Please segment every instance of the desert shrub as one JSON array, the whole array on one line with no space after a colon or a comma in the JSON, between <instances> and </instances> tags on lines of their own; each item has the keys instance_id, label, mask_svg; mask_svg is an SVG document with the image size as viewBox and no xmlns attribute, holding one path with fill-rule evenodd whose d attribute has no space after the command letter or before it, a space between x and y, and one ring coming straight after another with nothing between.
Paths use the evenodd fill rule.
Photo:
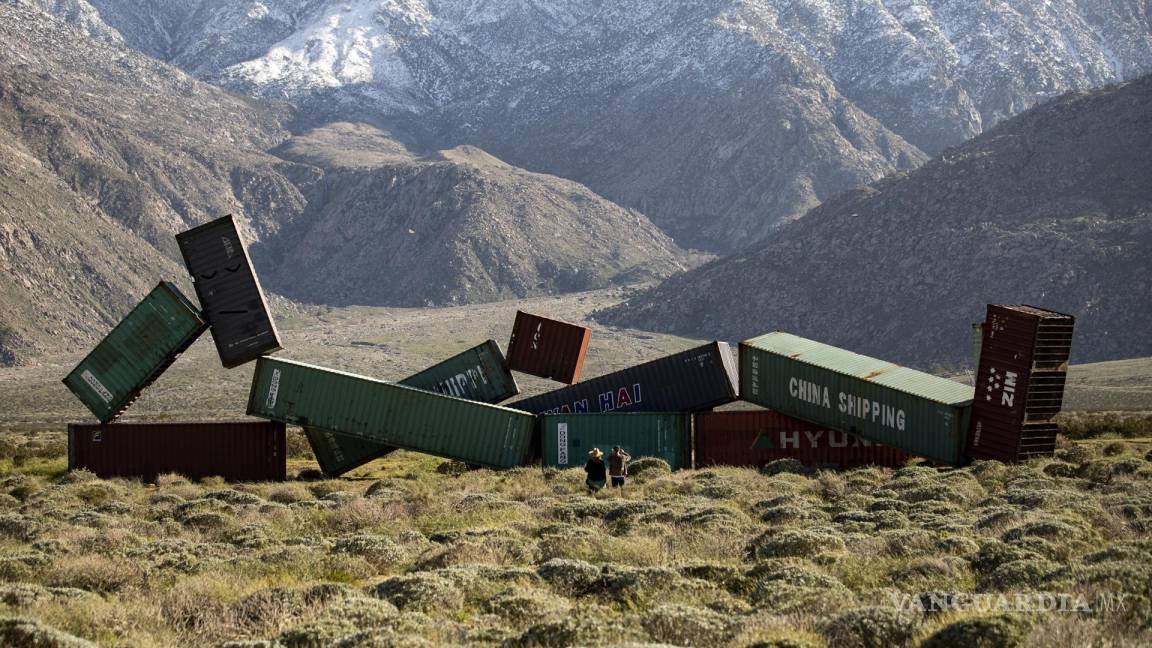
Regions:
<instances>
[{"instance_id":1,"label":"desert shrub","mask_svg":"<svg viewBox=\"0 0 1152 648\"><path fill-rule=\"evenodd\" d=\"M212 499L222 501L232 505L258 505L262 504L264 500L257 495L232 489L219 489L207 493L203 496L208 499Z\"/></svg>"},{"instance_id":2,"label":"desert shrub","mask_svg":"<svg viewBox=\"0 0 1152 648\"><path fill-rule=\"evenodd\" d=\"M891 608L877 607L865 607L847 611L829 621L824 631L831 648L886 648L906 645L914 635L918 619L912 614Z\"/></svg>"},{"instance_id":3,"label":"desert shrub","mask_svg":"<svg viewBox=\"0 0 1152 648\"><path fill-rule=\"evenodd\" d=\"M780 557L807 557L829 551L843 551L845 547L844 542L839 536L810 530L791 530L769 531L754 540L751 549L752 556L757 559Z\"/></svg>"},{"instance_id":4,"label":"desert shrub","mask_svg":"<svg viewBox=\"0 0 1152 648\"><path fill-rule=\"evenodd\" d=\"M279 620L296 615L304 610L304 601L300 592L283 587L270 587L253 592L236 601L232 608L236 618L245 624L252 626L275 626Z\"/></svg>"},{"instance_id":5,"label":"desert shrub","mask_svg":"<svg viewBox=\"0 0 1152 648\"><path fill-rule=\"evenodd\" d=\"M666 460L655 457L641 457L629 463L628 470L630 476L647 480L652 478L671 473L671 467Z\"/></svg>"},{"instance_id":6,"label":"desert shrub","mask_svg":"<svg viewBox=\"0 0 1152 648\"><path fill-rule=\"evenodd\" d=\"M974 526L979 529L996 528L1007 524L1023 516L1023 512L1015 507L1005 506L998 506L984 510L977 519Z\"/></svg>"},{"instance_id":7,"label":"desert shrub","mask_svg":"<svg viewBox=\"0 0 1152 648\"><path fill-rule=\"evenodd\" d=\"M52 596L49 590L41 586L28 583L14 583L2 582L0 586L0 604L16 608L21 607L27 607L39 601L48 599Z\"/></svg>"},{"instance_id":8,"label":"desert shrub","mask_svg":"<svg viewBox=\"0 0 1152 648\"><path fill-rule=\"evenodd\" d=\"M316 648L327 646L336 640L356 632L357 628L351 623L333 620L322 620L309 622L286 630L279 635L278 640L282 648Z\"/></svg>"},{"instance_id":9,"label":"desert shrub","mask_svg":"<svg viewBox=\"0 0 1152 648\"><path fill-rule=\"evenodd\" d=\"M778 565L769 563L755 568L749 572L748 578L752 585L748 598L756 606L777 614L799 613L810 614L823 614L839 608L847 601L852 600L852 593L838 580L813 568L799 565Z\"/></svg>"},{"instance_id":10,"label":"desert shrub","mask_svg":"<svg viewBox=\"0 0 1152 648\"><path fill-rule=\"evenodd\" d=\"M1081 444L1070 444L1066 446L1055 451L1054 455L1056 459L1073 464L1080 464L1090 460L1093 456L1093 452L1088 446Z\"/></svg>"},{"instance_id":11,"label":"desert shrub","mask_svg":"<svg viewBox=\"0 0 1152 648\"><path fill-rule=\"evenodd\" d=\"M404 499L405 495L403 490L398 489L394 481L386 480L379 480L372 483L366 490L364 495L366 498L382 500L394 500L399 501Z\"/></svg>"},{"instance_id":12,"label":"desert shrub","mask_svg":"<svg viewBox=\"0 0 1152 648\"><path fill-rule=\"evenodd\" d=\"M433 574L411 574L391 577L368 589L370 595L389 601L403 611L414 610L426 612L451 612L461 608L464 598L463 593L447 579Z\"/></svg>"},{"instance_id":13,"label":"desert shrub","mask_svg":"<svg viewBox=\"0 0 1152 648\"><path fill-rule=\"evenodd\" d=\"M385 600L374 598L348 597L331 603L325 610L322 619L333 621L350 623L358 628L377 628L392 624L400 613L395 605Z\"/></svg>"},{"instance_id":14,"label":"desert shrub","mask_svg":"<svg viewBox=\"0 0 1152 648\"><path fill-rule=\"evenodd\" d=\"M40 523L19 513L2 513L0 517L0 537L25 542L30 542L38 536L42 528Z\"/></svg>"},{"instance_id":15,"label":"desert shrub","mask_svg":"<svg viewBox=\"0 0 1152 648\"><path fill-rule=\"evenodd\" d=\"M367 534L359 534L338 537L332 547L331 552L337 554L349 554L362 557L375 567L381 569L402 563L408 559L408 551L388 538L383 536Z\"/></svg>"},{"instance_id":16,"label":"desert shrub","mask_svg":"<svg viewBox=\"0 0 1152 648\"><path fill-rule=\"evenodd\" d=\"M529 590L518 588L512 588L501 591L487 600L484 604L484 609L488 612L499 616L517 625L521 625L569 608L569 604L560 598L538 590Z\"/></svg>"},{"instance_id":17,"label":"desert shrub","mask_svg":"<svg viewBox=\"0 0 1152 648\"><path fill-rule=\"evenodd\" d=\"M870 512L889 511L896 511L902 513L907 513L910 507L909 503L895 498L880 498L872 501L865 509Z\"/></svg>"},{"instance_id":18,"label":"desert shrub","mask_svg":"<svg viewBox=\"0 0 1152 648\"><path fill-rule=\"evenodd\" d=\"M601 518L616 506L614 502L581 496L571 498L571 499L551 511L552 516L561 521L575 522L589 518Z\"/></svg>"},{"instance_id":19,"label":"desert shrub","mask_svg":"<svg viewBox=\"0 0 1152 648\"><path fill-rule=\"evenodd\" d=\"M671 520L671 513L664 507L654 502L645 500L636 500L634 501L626 501L612 506L602 515L605 521L611 523L627 523L641 517L654 514L667 513Z\"/></svg>"},{"instance_id":20,"label":"desert shrub","mask_svg":"<svg viewBox=\"0 0 1152 648\"><path fill-rule=\"evenodd\" d=\"M19 618L0 618L0 645L16 648L96 648L95 644L60 631L36 621Z\"/></svg>"},{"instance_id":21,"label":"desert shrub","mask_svg":"<svg viewBox=\"0 0 1152 648\"><path fill-rule=\"evenodd\" d=\"M70 470L57 478L56 483L63 485L80 483L94 481L99 479L96 474L86 469L78 469Z\"/></svg>"},{"instance_id":22,"label":"desert shrub","mask_svg":"<svg viewBox=\"0 0 1152 648\"><path fill-rule=\"evenodd\" d=\"M1024 643L1028 635L1028 624L1021 618L1013 615L1001 614L996 616L964 619L945 626L930 636L921 644L920 648L1016 648Z\"/></svg>"},{"instance_id":23,"label":"desert shrub","mask_svg":"<svg viewBox=\"0 0 1152 648\"><path fill-rule=\"evenodd\" d=\"M1116 561L1125 561L1136 562L1147 561L1152 558L1152 552L1135 546L1123 544L1115 544L1103 550L1084 555L1080 561L1087 564Z\"/></svg>"},{"instance_id":24,"label":"desert shrub","mask_svg":"<svg viewBox=\"0 0 1152 648\"><path fill-rule=\"evenodd\" d=\"M782 524L818 520L824 519L827 515L818 509L810 507L806 508L790 504L784 504L763 509L760 513L760 520L772 524Z\"/></svg>"},{"instance_id":25,"label":"desert shrub","mask_svg":"<svg viewBox=\"0 0 1152 648\"><path fill-rule=\"evenodd\" d=\"M1061 521L1053 519L1045 519L1027 523L1009 530L1002 535L1003 541L1010 542L1027 537L1038 537L1048 539L1070 540L1079 538L1084 534L1083 530Z\"/></svg>"},{"instance_id":26,"label":"desert shrub","mask_svg":"<svg viewBox=\"0 0 1152 648\"><path fill-rule=\"evenodd\" d=\"M273 502L284 504L289 504L306 501L313 499L311 493L301 486L297 484L286 484L277 487L270 491L267 499Z\"/></svg>"},{"instance_id":27,"label":"desert shrub","mask_svg":"<svg viewBox=\"0 0 1152 648\"><path fill-rule=\"evenodd\" d=\"M981 546L975 541L965 536L959 535L950 535L939 539L935 543L935 547L938 551L952 555L963 556L969 556L977 553Z\"/></svg>"},{"instance_id":28,"label":"desert shrub","mask_svg":"<svg viewBox=\"0 0 1152 648\"><path fill-rule=\"evenodd\" d=\"M608 597L614 600L634 605L645 604L673 592L681 592L713 587L709 584L698 581L689 581L680 576L676 571L665 567L643 567L637 568L615 565L605 565L600 578L592 587L592 593Z\"/></svg>"},{"instance_id":29,"label":"desert shrub","mask_svg":"<svg viewBox=\"0 0 1152 648\"><path fill-rule=\"evenodd\" d=\"M1026 549L1009 545L999 541L991 541L983 544L975 556L968 560L974 570L981 573L990 573L1003 564L1014 561L1037 559L1038 555Z\"/></svg>"},{"instance_id":30,"label":"desert shrub","mask_svg":"<svg viewBox=\"0 0 1152 648\"><path fill-rule=\"evenodd\" d=\"M1046 465L1042 471L1047 475L1059 478L1070 478L1076 476L1079 467L1074 464L1061 461L1055 461Z\"/></svg>"},{"instance_id":31,"label":"desert shrub","mask_svg":"<svg viewBox=\"0 0 1152 648\"><path fill-rule=\"evenodd\" d=\"M721 587L735 594L745 594L750 588L750 582L745 576L743 570L731 565L707 563L683 565L677 569L682 576L706 581Z\"/></svg>"},{"instance_id":32,"label":"desert shrub","mask_svg":"<svg viewBox=\"0 0 1152 648\"><path fill-rule=\"evenodd\" d=\"M724 646L730 643L733 637L733 625L727 617L711 610L682 605L663 605L647 612L641 620L642 625L656 641L678 646Z\"/></svg>"},{"instance_id":33,"label":"desert shrub","mask_svg":"<svg viewBox=\"0 0 1152 648\"><path fill-rule=\"evenodd\" d=\"M680 525L704 529L739 529L746 526L749 522L748 517L742 512L726 506L705 506L691 509L679 517L678 521Z\"/></svg>"},{"instance_id":34,"label":"desert shrub","mask_svg":"<svg viewBox=\"0 0 1152 648\"><path fill-rule=\"evenodd\" d=\"M806 475L809 471L800 461L790 458L784 458L769 462L760 468L760 472L765 475L792 474Z\"/></svg>"},{"instance_id":35,"label":"desert shrub","mask_svg":"<svg viewBox=\"0 0 1152 648\"><path fill-rule=\"evenodd\" d=\"M536 562L537 548L534 541L517 537L490 536L477 538L464 538L433 550L420 557L416 564L416 568L423 570L478 563L511 564L527 564Z\"/></svg>"},{"instance_id":36,"label":"desert shrub","mask_svg":"<svg viewBox=\"0 0 1152 648\"><path fill-rule=\"evenodd\" d=\"M144 585L145 574L141 567L135 562L123 559L116 559L99 555L85 555L76 557L66 557L56 561L48 572L47 582L52 585L64 587L72 587L96 593L115 593L130 587Z\"/></svg>"},{"instance_id":37,"label":"desert shrub","mask_svg":"<svg viewBox=\"0 0 1152 648\"><path fill-rule=\"evenodd\" d=\"M570 646L603 646L630 641L641 641L645 639L642 632L632 627L632 624L623 624L618 621L583 615L534 625L517 637L503 644L509 648L562 648Z\"/></svg>"},{"instance_id":38,"label":"desert shrub","mask_svg":"<svg viewBox=\"0 0 1152 648\"><path fill-rule=\"evenodd\" d=\"M1061 574L1063 568L1058 564L1045 559L1022 559L1004 563L997 567L980 579L979 584L982 590L1012 591L1032 587L1038 587Z\"/></svg>"}]
</instances>

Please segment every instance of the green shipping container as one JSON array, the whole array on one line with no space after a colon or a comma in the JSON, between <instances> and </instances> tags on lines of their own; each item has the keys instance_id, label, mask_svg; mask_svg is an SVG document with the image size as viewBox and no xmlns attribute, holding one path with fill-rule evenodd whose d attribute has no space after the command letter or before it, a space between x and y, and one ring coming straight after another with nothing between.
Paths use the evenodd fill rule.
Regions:
<instances>
[{"instance_id":1,"label":"green shipping container","mask_svg":"<svg viewBox=\"0 0 1152 648\"><path fill-rule=\"evenodd\" d=\"M559 467L581 467L588 459L588 452L597 447L606 455L618 444L634 459L642 457L656 457L666 460L673 469L691 467L691 414L622 412L590 414L554 414L541 416L544 464Z\"/></svg>"},{"instance_id":2,"label":"green shipping container","mask_svg":"<svg viewBox=\"0 0 1152 648\"><path fill-rule=\"evenodd\" d=\"M194 304L169 282L160 282L62 381L85 405L102 424L113 421L185 350L206 330L207 324Z\"/></svg>"},{"instance_id":3,"label":"green shipping container","mask_svg":"<svg viewBox=\"0 0 1152 648\"><path fill-rule=\"evenodd\" d=\"M403 380L398 384L475 401L494 404L518 394L519 389L497 342L489 340L482 344L467 350ZM305 428L305 433L324 474L338 476L391 452L394 447L356 437L314 428Z\"/></svg>"},{"instance_id":4,"label":"green shipping container","mask_svg":"<svg viewBox=\"0 0 1152 648\"><path fill-rule=\"evenodd\" d=\"M739 347L741 395L743 399L793 417L852 434L940 462L955 465L963 462L973 388L963 384L782 332L775 332L742 342Z\"/></svg>"},{"instance_id":5,"label":"green shipping container","mask_svg":"<svg viewBox=\"0 0 1152 648\"><path fill-rule=\"evenodd\" d=\"M262 357L257 360L247 411L249 415L355 437L365 440L489 467L505 468L521 465L527 456L535 426L535 416L520 411L484 404L289 360Z\"/></svg>"}]
</instances>

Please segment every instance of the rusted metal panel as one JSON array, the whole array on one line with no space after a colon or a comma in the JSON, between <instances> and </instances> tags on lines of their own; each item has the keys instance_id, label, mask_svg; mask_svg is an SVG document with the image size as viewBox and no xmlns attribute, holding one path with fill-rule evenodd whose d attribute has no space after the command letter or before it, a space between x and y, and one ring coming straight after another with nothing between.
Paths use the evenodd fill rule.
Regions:
<instances>
[{"instance_id":1,"label":"rusted metal panel","mask_svg":"<svg viewBox=\"0 0 1152 648\"><path fill-rule=\"evenodd\" d=\"M576 383L580 378L584 361L591 335L591 329L576 325L523 312L517 311L508 349L508 360L510 369L568 384Z\"/></svg>"},{"instance_id":2,"label":"rusted metal panel","mask_svg":"<svg viewBox=\"0 0 1152 648\"><path fill-rule=\"evenodd\" d=\"M159 474L178 473L191 479L218 476L230 481L283 481L286 476L286 450L285 427L282 423L242 421L238 422L219 422L72 424L68 425L69 469L87 469L102 478L116 477L154 481Z\"/></svg>"},{"instance_id":3,"label":"rusted metal panel","mask_svg":"<svg viewBox=\"0 0 1152 648\"><path fill-rule=\"evenodd\" d=\"M770 410L699 413L694 417L695 466L724 465L759 467L779 459L794 459L807 466L820 467L847 468L864 465L898 466L913 458L911 454L840 431L826 428Z\"/></svg>"},{"instance_id":4,"label":"rusted metal panel","mask_svg":"<svg viewBox=\"0 0 1152 648\"><path fill-rule=\"evenodd\" d=\"M142 391L166 370L206 329L207 325L196 307L170 282L160 282L62 381L102 423L111 422L136 400Z\"/></svg>"},{"instance_id":5,"label":"rusted metal panel","mask_svg":"<svg viewBox=\"0 0 1152 648\"><path fill-rule=\"evenodd\" d=\"M512 403L508 407L539 414L568 413L597 413L615 411L681 412L689 413L705 410L737 400L738 394L735 360L727 343L713 342L708 344Z\"/></svg>"},{"instance_id":6,"label":"rusted metal panel","mask_svg":"<svg viewBox=\"0 0 1152 648\"><path fill-rule=\"evenodd\" d=\"M211 326L211 332L223 366L232 368L281 349L279 337L257 276L253 268L243 239L232 216L228 215L176 235L177 241L194 285L205 318Z\"/></svg>"},{"instance_id":7,"label":"rusted metal panel","mask_svg":"<svg viewBox=\"0 0 1152 648\"><path fill-rule=\"evenodd\" d=\"M1073 316L1026 305L989 305L985 321L968 442L968 454L975 459L1020 460L1054 450L1055 432L1050 420L1061 410L1075 320Z\"/></svg>"}]
</instances>

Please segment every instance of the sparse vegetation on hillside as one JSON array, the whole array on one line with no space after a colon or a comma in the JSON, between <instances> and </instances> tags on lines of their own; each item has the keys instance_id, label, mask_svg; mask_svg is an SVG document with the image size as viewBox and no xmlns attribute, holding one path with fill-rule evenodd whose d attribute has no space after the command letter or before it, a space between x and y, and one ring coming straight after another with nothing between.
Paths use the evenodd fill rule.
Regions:
<instances>
[{"instance_id":1,"label":"sparse vegetation on hillside","mask_svg":"<svg viewBox=\"0 0 1152 648\"><path fill-rule=\"evenodd\" d=\"M680 472L649 470L621 495L585 496L580 470L439 471L440 459L402 452L360 470L356 479L256 484L194 483L172 474L152 485L67 472L59 437L5 433L0 441L0 635L14 646L48 645L217 646L358 646L425 645L557 646L659 643L668 645L931 646L1048 646L1070 637L1124 647L1152 642L1151 596L1152 469L1144 442L1067 444L1057 457L1020 465L979 462L960 470L863 468L841 473L723 468ZM1013 596L1040 592L1080 594L1095 607L1098 594L1127 593L1126 605L1111 610L1010 614L998 609L945 609L978 594ZM296 458L292 473L311 466Z\"/></svg>"}]
</instances>

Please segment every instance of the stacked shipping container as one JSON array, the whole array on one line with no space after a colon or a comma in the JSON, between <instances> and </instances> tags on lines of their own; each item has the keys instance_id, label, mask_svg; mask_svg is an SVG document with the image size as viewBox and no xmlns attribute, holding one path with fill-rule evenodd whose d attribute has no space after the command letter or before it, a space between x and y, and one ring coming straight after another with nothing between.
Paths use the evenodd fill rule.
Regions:
<instances>
[{"instance_id":1,"label":"stacked shipping container","mask_svg":"<svg viewBox=\"0 0 1152 648\"><path fill-rule=\"evenodd\" d=\"M398 384L474 401L494 404L518 394L519 390L514 377L509 370L499 345L492 339L480 345L467 350L401 381ZM321 469L330 476L338 476L387 454L395 449L391 446L357 437L309 427L305 432Z\"/></svg>"},{"instance_id":2,"label":"stacked shipping container","mask_svg":"<svg viewBox=\"0 0 1152 648\"><path fill-rule=\"evenodd\" d=\"M508 348L508 363L511 369L568 384L576 383L580 378L591 335L589 328L539 316L517 311Z\"/></svg>"},{"instance_id":3,"label":"stacked shipping container","mask_svg":"<svg viewBox=\"0 0 1152 648\"><path fill-rule=\"evenodd\" d=\"M989 305L985 321L968 442L968 454L975 459L997 459L1003 461L1018 461L1034 456L1049 455L1054 451L1058 429L1052 418L1061 410L1075 319L1069 315L1025 305Z\"/></svg>"},{"instance_id":4,"label":"stacked shipping container","mask_svg":"<svg viewBox=\"0 0 1152 648\"><path fill-rule=\"evenodd\" d=\"M740 386L743 399L791 416L948 464L957 465L963 461L973 389L956 382L782 332L775 332L740 343Z\"/></svg>"}]
</instances>

